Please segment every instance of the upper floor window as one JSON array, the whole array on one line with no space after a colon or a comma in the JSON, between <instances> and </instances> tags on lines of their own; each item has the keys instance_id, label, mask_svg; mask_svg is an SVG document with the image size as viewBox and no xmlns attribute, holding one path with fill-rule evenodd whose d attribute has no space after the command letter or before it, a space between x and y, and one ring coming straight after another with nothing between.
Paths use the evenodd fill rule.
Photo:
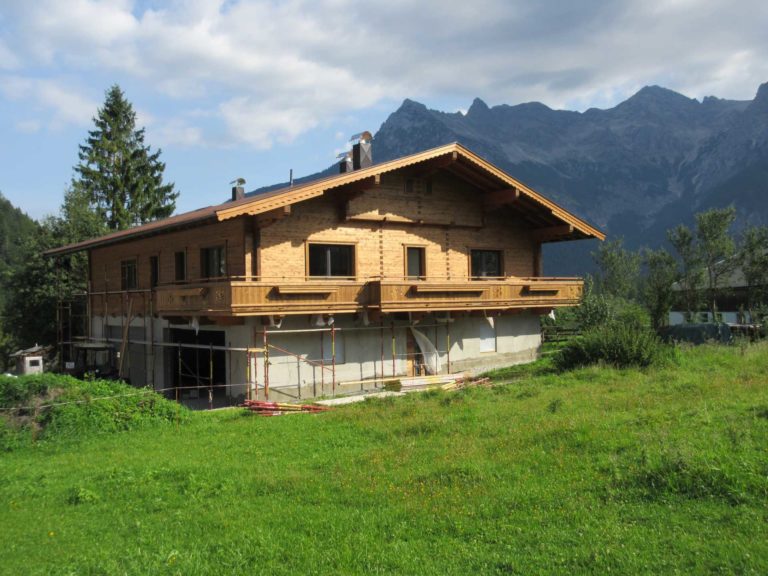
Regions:
<instances>
[{"instance_id":1,"label":"upper floor window","mask_svg":"<svg viewBox=\"0 0 768 576\"><path fill-rule=\"evenodd\" d=\"M223 277L227 275L226 270L226 254L224 246L215 246L201 249L201 278L210 278Z\"/></svg>"},{"instance_id":2,"label":"upper floor window","mask_svg":"<svg viewBox=\"0 0 768 576\"><path fill-rule=\"evenodd\" d=\"M355 264L354 245L328 244L309 244L308 248L309 270L309 276L320 276L355 277Z\"/></svg>"},{"instance_id":3,"label":"upper floor window","mask_svg":"<svg viewBox=\"0 0 768 576\"><path fill-rule=\"evenodd\" d=\"M498 250L471 250L471 277L475 278L488 277L499 277L503 276L502 259L502 251Z\"/></svg>"},{"instance_id":4,"label":"upper floor window","mask_svg":"<svg viewBox=\"0 0 768 576\"><path fill-rule=\"evenodd\" d=\"M410 279L422 279L426 276L425 263L425 247L418 247L408 246L406 249L406 276Z\"/></svg>"},{"instance_id":5,"label":"upper floor window","mask_svg":"<svg viewBox=\"0 0 768 576\"><path fill-rule=\"evenodd\" d=\"M175 253L174 258L175 280L178 282L184 282L187 278L187 274L186 251L179 251Z\"/></svg>"},{"instance_id":6,"label":"upper floor window","mask_svg":"<svg viewBox=\"0 0 768 576\"><path fill-rule=\"evenodd\" d=\"M132 290L137 289L137 272L136 259L130 259L121 261L121 290Z\"/></svg>"},{"instance_id":7,"label":"upper floor window","mask_svg":"<svg viewBox=\"0 0 768 576\"><path fill-rule=\"evenodd\" d=\"M150 285L153 289L158 285L159 281L159 263L158 256L150 256Z\"/></svg>"}]
</instances>

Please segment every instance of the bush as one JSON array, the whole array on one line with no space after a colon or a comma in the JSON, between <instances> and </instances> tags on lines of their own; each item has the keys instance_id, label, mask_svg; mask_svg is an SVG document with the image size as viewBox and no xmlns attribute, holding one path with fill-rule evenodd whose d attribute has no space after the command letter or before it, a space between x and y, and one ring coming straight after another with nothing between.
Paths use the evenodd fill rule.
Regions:
<instances>
[{"instance_id":1,"label":"bush","mask_svg":"<svg viewBox=\"0 0 768 576\"><path fill-rule=\"evenodd\" d=\"M589 365L602 363L620 368L629 367L646 367L656 362L664 355L665 347L656 334L649 329L634 323L622 323L614 322L602 328L591 329L568 343L554 358L555 366L561 371Z\"/></svg>"},{"instance_id":2,"label":"bush","mask_svg":"<svg viewBox=\"0 0 768 576\"><path fill-rule=\"evenodd\" d=\"M151 424L174 421L180 417L184 417L184 410L173 402L167 400L150 389L133 387L121 382L103 380L83 381L67 376L47 373L16 378L0 376L0 450L9 450L27 442L26 438L45 439L69 438L79 439L95 433L112 432L137 428Z\"/></svg>"}]
</instances>

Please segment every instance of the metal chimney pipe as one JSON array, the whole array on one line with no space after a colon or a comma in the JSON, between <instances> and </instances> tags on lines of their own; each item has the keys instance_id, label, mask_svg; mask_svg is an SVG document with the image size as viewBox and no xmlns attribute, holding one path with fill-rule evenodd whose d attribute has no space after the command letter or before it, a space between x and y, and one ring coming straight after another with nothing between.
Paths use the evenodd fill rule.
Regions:
<instances>
[{"instance_id":1,"label":"metal chimney pipe","mask_svg":"<svg viewBox=\"0 0 768 576\"><path fill-rule=\"evenodd\" d=\"M357 170L369 167L373 164L372 159L372 133L365 131L352 137L352 141L356 141L352 148L352 166L353 170Z\"/></svg>"}]
</instances>

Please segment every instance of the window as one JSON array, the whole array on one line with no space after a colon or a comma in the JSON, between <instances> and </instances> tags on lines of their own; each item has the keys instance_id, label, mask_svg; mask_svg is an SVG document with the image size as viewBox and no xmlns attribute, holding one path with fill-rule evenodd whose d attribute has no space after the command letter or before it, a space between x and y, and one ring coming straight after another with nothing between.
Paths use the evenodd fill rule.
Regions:
<instances>
[{"instance_id":1,"label":"window","mask_svg":"<svg viewBox=\"0 0 768 576\"><path fill-rule=\"evenodd\" d=\"M215 247L203 248L201 251L201 278L207 278L226 277L226 254L224 246L217 246Z\"/></svg>"},{"instance_id":2,"label":"window","mask_svg":"<svg viewBox=\"0 0 768 576\"><path fill-rule=\"evenodd\" d=\"M421 247L412 247L406 247L406 276L410 279L423 279L425 276L425 248Z\"/></svg>"},{"instance_id":3,"label":"window","mask_svg":"<svg viewBox=\"0 0 768 576\"><path fill-rule=\"evenodd\" d=\"M324 276L355 277L354 254L354 245L310 244L308 248L309 264L309 276Z\"/></svg>"},{"instance_id":4,"label":"window","mask_svg":"<svg viewBox=\"0 0 768 576\"><path fill-rule=\"evenodd\" d=\"M133 290L137 288L137 280L136 259L132 259L130 260L123 260L121 263L121 290Z\"/></svg>"},{"instance_id":5,"label":"window","mask_svg":"<svg viewBox=\"0 0 768 576\"><path fill-rule=\"evenodd\" d=\"M159 262L157 256L150 256L150 286L153 288L157 286L159 282Z\"/></svg>"},{"instance_id":6,"label":"window","mask_svg":"<svg viewBox=\"0 0 768 576\"><path fill-rule=\"evenodd\" d=\"M479 329L478 333L479 339L479 352L483 353L486 352L496 352L496 330L495 323L493 318L481 318L479 324Z\"/></svg>"},{"instance_id":7,"label":"window","mask_svg":"<svg viewBox=\"0 0 768 576\"><path fill-rule=\"evenodd\" d=\"M471 250L471 277L475 278L482 277L500 277L503 275L502 268L502 252L497 250Z\"/></svg>"},{"instance_id":8,"label":"window","mask_svg":"<svg viewBox=\"0 0 768 576\"><path fill-rule=\"evenodd\" d=\"M178 282L185 281L187 278L186 253L185 251L180 251L175 253L174 257L175 263L175 280Z\"/></svg>"}]
</instances>

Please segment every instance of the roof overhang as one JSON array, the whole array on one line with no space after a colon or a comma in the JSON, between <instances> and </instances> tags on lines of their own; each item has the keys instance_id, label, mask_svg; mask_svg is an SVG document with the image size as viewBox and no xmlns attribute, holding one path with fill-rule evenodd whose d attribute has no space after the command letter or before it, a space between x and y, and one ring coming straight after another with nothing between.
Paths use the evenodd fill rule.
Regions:
<instances>
[{"instance_id":1,"label":"roof overhang","mask_svg":"<svg viewBox=\"0 0 768 576\"><path fill-rule=\"evenodd\" d=\"M258 215L320 196L330 191L377 182L382 175L401 170L409 170L418 174L426 174L440 170L446 170L476 186L483 191L485 204L488 209L513 206L534 229L534 239L539 242L549 242L587 238L605 239L604 233L533 190L458 143L447 145L354 171L201 209L86 241L57 248L44 253L49 256L62 255L156 234L174 229L230 219L246 215Z\"/></svg>"}]
</instances>

